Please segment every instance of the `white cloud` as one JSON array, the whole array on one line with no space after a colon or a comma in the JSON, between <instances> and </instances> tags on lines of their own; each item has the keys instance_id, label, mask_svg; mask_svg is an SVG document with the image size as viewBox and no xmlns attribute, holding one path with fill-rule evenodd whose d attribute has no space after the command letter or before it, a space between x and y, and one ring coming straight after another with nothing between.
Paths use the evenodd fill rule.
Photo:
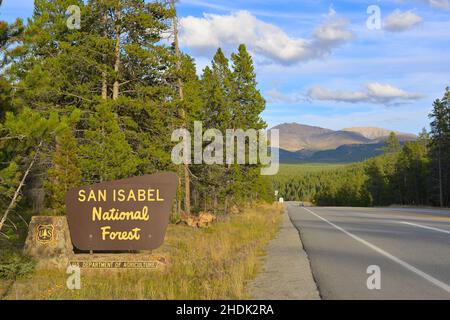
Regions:
<instances>
[{"instance_id":1,"label":"white cloud","mask_svg":"<svg viewBox=\"0 0 450 320\"><path fill-rule=\"evenodd\" d=\"M311 99L318 100L330 100L342 102L359 102L369 99L368 94L364 92L351 91L339 90L331 90L327 88L321 87L313 87L308 90L307 94Z\"/></svg>"},{"instance_id":2,"label":"white cloud","mask_svg":"<svg viewBox=\"0 0 450 320\"><path fill-rule=\"evenodd\" d=\"M314 36L317 40L323 44L330 44L328 45L343 43L352 40L354 36L353 32L348 29L348 22L344 17L338 16L336 12L331 9L328 15L327 21L322 25L316 28L314 32Z\"/></svg>"},{"instance_id":3,"label":"white cloud","mask_svg":"<svg viewBox=\"0 0 450 320\"><path fill-rule=\"evenodd\" d=\"M441 9L448 10L450 9L450 1L448 0L425 0L429 5L435 8Z\"/></svg>"},{"instance_id":4,"label":"white cloud","mask_svg":"<svg viewBox=\"0 0 450 320\"><path fill-rule=\"evenodd\" d=\"M422 18L411 10L403 12L399 10L395 10L392 14L387 17L384 22L384 27L386 30L395 32L404 31L412 28L422 22Z\"/></svg>"},{"instance_id":5,"label":"white cloud","mask_svg":"<svg viewBox=\"0 0 450 320\"><path fill-rule=\"evenodd\" d=\"M367 92L370 97L375 100L382 101L390 101L395 99L408 100L415 100L420 99L423 95L416 93L409 93L402 90L398 88L388 84L375 83L371 83L366 85Z\"/></svg>"},{"instance_id":6,"label":"white cloud","mask_svg":"<svg viewBox=\"0 0 450 320\"><path fill-rule=\"evenodd\" d=\"M263 94L266 99L268 103L275 104L283 103L284 104L290 104L302 102L306 101L305 97L301 95L296 93L292 94L286 94L275 88L273 89L268 90Z\"/></svg>"},{"instance_id":7,"label":"white cloud","mask_svg":"<svg viewBox=\"0 0 450 320\"><path fill-rule=\"evenodd\" d=\"M405 101L417 100L423 97L422 95L417 93L409 93L403 90L388 84L376 83L377 82L367 84L364 91L333 90L322 87L315 87L308 89L307 94L308 97L314 100L333 101L340 102L357 103L362 102L380 104L390 104Z\"/></svg>"},{"instance_id":8,"label":"white cloud","mask_svg":"<svg viewBox=\"0 0 450 320\"><path fill-rule=\"evenodd\" d=\"M239 11L228 15L206 14L200 18L190 16L180 19L182 44L200 55L209 55L220 46L226 49L234 49L241 43L246 44L250 51L266 59L284 64L290 64L322 57L330 53L333 48L352 39L354 35L348 28L348 22L333 11L330 12L324 24L316 28L312 36L308 39L298 38L290 36L278 26L260 20L247 11Z\"/></svg>"},{"instance_id":9,"label":"white cloud","mask_svg":"<svg viewBox=\"0 0 450 320\"><path fill-rule=\"evenodd\" d=\"M450 0L415 0L427 4L434 8L446 10L449 10L450 8ZM396 0L396 2L401 3L405 3L409 1L407 0Z\"/></svg>"}]
</instances>

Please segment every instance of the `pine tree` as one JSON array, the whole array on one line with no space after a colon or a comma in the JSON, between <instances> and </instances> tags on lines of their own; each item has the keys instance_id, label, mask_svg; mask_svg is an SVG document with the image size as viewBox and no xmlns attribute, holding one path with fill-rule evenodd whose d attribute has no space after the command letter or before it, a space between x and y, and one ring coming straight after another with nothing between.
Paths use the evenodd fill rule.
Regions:
<instances>
[{"instance_id":1,"label":"pine tree","mask_svg":"<svg viewBox=\"0 0 450 320\"><path fill-rule=\"evenodd\" d=\"M265 101L257 87L256 75L254 69L252 58L246 49L245 45L241 44L238 49L238 53L232 54L233 70L232 75L234 88L232 96L234 109L233 116L233 122L235 122L237 127L244 129L254 129L256 130L263 129L267 126L261 118L261 114L265 108Z\"/></svg>"},{"instance_id":2,"label":"pine tree","mask_svg":"<svg viewBox=\"0 0 450 320\"><path fill-rule=\"evenodd\" d=\"M385 147L384 149L385 153L389 154L393 154L397 153L401 150L401 146L397 136L395 133L396 132L391 132L388 138L385 142Z\"/></svg>"},{"instance_id":3,"label":"pine tree","mask_svg":"<svg viewBox=\"0 0 450 320\"><path fill-rule=\"evenodd\" d=\"M44 188L46 192L48 208L52 208L53 214L65 214L65 194L72 188L79 186L81 182L81 170L79 166L79 149L77 141L73 133L73 127L79 119L79 112L75 112L72 116L70 120L63 120L67 125L56 138L56 149L52 157L52 164L48 171L48 175L47 179L44 183Z\"/></svg>"},{"instance_id":4,"label":"pine tree","mask_svg":"<svg viewBox=\"0 0 450 320\"><path fill-rule=\"evenodd\" d=\"M229 61L225 56L222 50L219 48L213 58L212 63L212 68L206 67L202 77L202 94L205 106L202 117L206 128L216 128L223 132L227 129L232 129L230 125L232 121L232 99L231 101L232 85L231 71L229 68Z\"/></svg>"},{"instance_id":5,"label":"pine tree","mask_svg":"<svg viewBox=\"0 0 450 320\"><path fill-rule=\"evenodd\" d=\"M266 128L266 124L261 118L261 114L265 108L265 101L257 87L256 75L254 70L253 61L244 44L240 44L238 52L231 55L232 61L232 77L233 81L232 104L232 127L244 130L252 129L257 130ZM235 165L232 181L234 182L232 188L235 194L239 195L245 199L253 193L257 192L259 185L259 180L260 165ZM248 153L249 143L246 141L246 154L248 159Z\"/></svg>"},{"instance_id":6,"label":"pine tree","mask_svg":"<svg viewBox=\"0 0 450 320\"><path fill-rule=\"evenodd\" d=\"M212 129L217 129L224 133L227 128L230 120L230 114L229 105L227 105L228 96L225 88L224 79L226 75L230 76L231 73L228 66L228 61L221 50L219 49L215 55L212 64L212 68L207 66L203 71L201 82L201 96L203 103L203 108L200 115L203 125L203 130ZM208 198L213 199L212 202L213 211L216 211L217 207L218 199L224 191L227 185L224 181L225 171L225 166L216 164L201 167L201 172L197 175L200 176L203 187L204 198ZM226 83L230 84L229 78Z\"/></svg>"},{"instance_id":7,"label":"pine tree","mask_svg":"<svg viewBox=\"0 0 450 320\"><path fill-rule=\"evenodd\" d=\"M14 60L15 55L19 54L22 48L20 42L24 27L21 19L17 19L15 23L9 24L4 21L0 21L0 68L3 69ZM6 112L14 110L12 102L12 86L3 73L0 76L0 121L4 120Z\"/></svg>"},{"instance_id":8,"label":"pine tree","mask_svg":"<svg viewBox=\"0 0 450 320\"><path fill-rule=\"evenodd\" d=\"M22 37L24 31L24 27L23 22L19 17L15 22L10 24L5 21L0 21L0 67L4 67L13 61L16 56L21 53L23 49L21 45Z\"/></svg>"},{"instance_id":9,"label":"pine tree","mask_svg":"<svg viewBox=\"0 0 450 320\"><path fill-rule=\"evenodd\" d=\"M187 55L182 55L182 63L181 76L183 84L184 90L184 94L183 107L186 111L186 123L187 127L190 131L194 129L193 128L194 121L198 121L202 120L202 111L203 106L202 95L202 83L197 75L196 66L195 62L193 58Z\"/></svg>"},{"instance_id":10,"label":"pine tree","mask_svg":"<svg viewBox=\"0 0 450 320\"><path fill-rule=\"evenodd\" d=\"M430 143L430 136L426 129L427 128L422 128L422 130L419 134L418 137L417 142L422 145L426 148L428 148Z\"/></svg>"},{"instance_id":11,"label":"pine tree","mask_svg":"<svg viewBox=\"0 0 450 320\"><path fill-rule=\"evenodd\" d=\"M219 47L213 58L211 66L204 69L201 81L202 89L202 98L204 106L202 116L204 127L219 129L222 133L229 129L234 130L239 129L244 130L253 129L258 130L266 127L260 116L265 107L265 102L257 88L256 76L254 70L252 58L246 50L245 45L240 45L237 53L231 55L232 64L230 69L230 62ZM224 166L217 165L206 168L201 176L209 179L202 182L209 187L214 199L218 197L224 201L224 212L234 202L258 198L261 186L267 191L269 182L259 176L259 165L242 165L229 163ZM248 141L246 141L246 152L248 160ZM223 182L217 185L217 181Z\"/></svg>"},{"instance_id":12,"label":"pine tree","mask_svg":"<svg viewBox=\"0 0 450 320\"><path fill-rule=\"evenodd\" d=\"M431 140L430 147L430 152L432 160L431 166L432 164L431 172L433 179L432 185L437 185L437 192L434 192L435 199L438 199L438 203L441 207L450 204L450 89L446 87L446 91L443 98L435 100L433 104L433 109L429 116L432 120L431 125L431 131L430 136Z\"/></svg>"},{"instance_id":13,"label":"pine tree","mask_svg":"<svg viewBox=\"0 0 450 320\"><path fill-rule=\"evenodd\" d=\"M139 161L126 139L125 135L120 128L117 122L117 115L111 109L111 105L107 103L102 103L97 106L96 111L88 120L88 127L85 133L84 142L80 147L80 157L79 161L82 169L84 181L88 184L124 178L126 178L136 173L137 168Z\"/></svg>"}]
</instances>

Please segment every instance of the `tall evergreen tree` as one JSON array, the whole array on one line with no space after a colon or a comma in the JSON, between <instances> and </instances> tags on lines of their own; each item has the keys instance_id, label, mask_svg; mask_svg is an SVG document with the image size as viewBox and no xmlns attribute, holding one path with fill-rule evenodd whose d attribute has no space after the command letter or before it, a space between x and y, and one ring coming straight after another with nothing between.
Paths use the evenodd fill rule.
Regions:
<instances>
[{"instance_id":1,"label":"tall evergreen tree","mask_svg":"<svg viewBox=\"0 0 450 320\"><path fill-rule=\"evenodd\" d=\"M81 176L82 172L79 165L79 147L76 139L73 133L74 127L78 121L80 116L79 110L73 113L69 119L62 121L68 125L56 136L56 148L52 158L52 162L48 172L48 176L44 184L44 189L46 192L46 203L47 207L52 209L53 214L60 215L65 215L65 194L72 188L78 187L81 183Z\"/></svg>"},{"instance_id":2,"label":"tall evergreen tree","mask_svg":"<svg viewBox=\"0 0 450 320\"><path fill-rule=\"evenodd\" d=\"M203 90L203 95L205 106L203 114L204 126L208 128L216 128L223 132L227 129L233 129L229 126L232 122L232 104L231 93L233 92L232 79L232 75L229 64L229 60L225 56L222 50L219 48L215 54L212 61L212 68L206 67L202 78Z\"/></svg>"},{"instance_id":3,"label":"tall evergreen tree","mask_svg":"<svg viewBox=\"0 0 450 320\"><path fill-rule=\"evenodd\" d=\"M438 204L442 207L450 204L450 89L447 87L443 98L435 100L433 104L433 109L429 116L432 119L430 136L431 140L430 147L430 152L432 160L431 167L432 165L431 172L433 180L432 185L438 186L433 194Z\"/></svg>"},{"instance_id":4,"label":"tall evergreen tree","mask_svg":"<svg viewBox=\"0 0 450 320\"><path fill-rule=\"evenodd\" d=\"M266 128L266 123L262 120L261 115L265 108L265 101L257 87L256 75L254 70L253 61L244 44L241 44L238 48L238 52L231 55L232 61L232 69L233 89L232 96L233 102L232 119L233 127L245 130L251 129L258 130ZM249 194L256 193L260 182L260 165L247 165L234 166L233 171L234 172L232 190L245 198L249 196ZM246 154L248 160L248 153L249 144L246 140Z\"/></svg>"},{"instance_id":5,"label":"tall evergreen tree","mask_svg":"<svg viewBox=\"0 0 450 320\"><path fill-rule=\"evenodd\" d=\"M232 96L234 109L232 122L236 123L236 127L243 129L254 129L256 130L263 129L267 126L262 119L261 114L265 108L265 101L257 87L256 75L254 70L253 61L244 44L241 44L238 49L238 52L231 55L233 72L232 71L233 85L233 91Z\"/></svg>"},{"instance_id":6,"label":"tall evergreen tree","mask_svg":"<svg viewBox=\"0 0 450 320\"><path fill-rule=\"evenodd\" d=\"M398 153L401 149L401 145L397 136L395 133L396 132L391 132L388 138L385 142L385 147L384 149L385 153L389 154L393 154Z\"/></svg>"}]
</instances>

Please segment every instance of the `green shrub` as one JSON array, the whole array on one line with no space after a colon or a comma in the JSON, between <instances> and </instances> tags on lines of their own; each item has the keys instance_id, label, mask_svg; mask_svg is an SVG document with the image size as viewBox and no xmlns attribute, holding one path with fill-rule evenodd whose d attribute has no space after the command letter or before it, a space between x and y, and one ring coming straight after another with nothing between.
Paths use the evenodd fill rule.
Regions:
<instances>
[{"instance_id":1,"label":"green shrub","mask_svg":"<svg viewBox=\"0 0 450 320\"><path fill-rule=\"evenodd\" d=\"M32 273L35 265L34 261L27 257L16 251L5 251L0 253L0 279L14 279L26 277Z\"/></svg>"}]
</instances>

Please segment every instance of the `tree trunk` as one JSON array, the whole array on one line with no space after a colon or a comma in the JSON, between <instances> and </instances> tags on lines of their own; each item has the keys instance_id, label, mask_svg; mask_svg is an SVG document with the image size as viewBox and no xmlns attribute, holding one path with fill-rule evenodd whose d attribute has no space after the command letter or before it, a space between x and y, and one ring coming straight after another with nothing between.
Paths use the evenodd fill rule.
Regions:
<instances>
[{"instance_id":1,"label":"tree trunk","mask_svg":"<svg viewBox=\"0 0 450 320\"><path fill-rule=\"evenodd\" d=\"M104 70L102 73L102 91L101 96L102 94L102 100L107 100L107 82L106 77L107 79L106 73Z\"/></svg>"},{"instance_id":2,"label":"tree trunk","mask_svg":"<svg viewBox=\"0 0 450 320\"><path fill-rule=\"evenodd\" d=\"M214 192L213 199L213 213L216 214L217 205L218 203L217 199L217 195L215 187L214 188L213 194Z\"/></svg>"},{"instance_id":3,"label":"tree trunk","mask_svg":"<svg viewBox=\"0 0 450 320\"><path fill-rule=\"evenodd\" d=\"M42 141L41 141L38 146L35 152L35 154L27 169L24 174L18 187L15 192L13 197L2 218L0 221L0 231L1 231L7 219L8 215L13 208L21 191L21 190L24 185L26 180L39 155L40 149L42 145Z\"/></svg>"},{"instance_id":4,"label":"tree trunk","mask_svg":"<svg viewBox=\"0 0 450 320\"><path fill-rule=\"evenodd\" d=\"M102 87L101 92L102 100L107 100L107 81L106 62L106 56L104 53L102 56L103 63L104 65L102 73ZM107 35L107 15L105 12L105 15L103 17L103 21L104 33L103 35L106 39Z\"/></svg>"},{"instance_id":5,"label":"tree trunk","mask_svg":"<svg viewBox=\"0 0 450 320\"><path fill-rule=\"evenodd\" d=\"M177 19L177 15L175 6L175 2L176 1L172 0L171 5L174 11L173 21L174 35L174 40L176 59L176 69L178 73L177 78L178 76L178 86L180 102L184 100L184 91L183 84L180 73L181 71L181 55L179 45ZM185 159L184 168L185 193L185 210L186 214L191 215L190 192L190 181L189 170L188 166L187 159ZM185 108L181 108L181 115L184 122L184 127L187 128L186 119L186 113L184 109Z\"/></svg>"},{"instance_id":6,"label":"tree trunk","mask_svg":"<svg viewBox=\"0 0 450 320\"><path fill-rule=\"evenodd\" d=\"M115 55L115 62L114 66L115 76L115 80L113 86L113 100L117 100L119 96L119 73L121 61L120 55L121 43L120 39L121 33L121 9L119 6L116 10L116 19L117 19L115 28L116 34Z\"/></svg>"},{"instance_id":7,"label":"tree trunk","mask_svg":"<svg viewBox=\"0 0 450 320\"><path fill-rule=\"evenodd\" d=\"M188 166L186 163L184 166L185 185L185 211L189 216L191 213L190 194L190 180Z\"/></svg>"},{"instance_id":8,"label":"tree trunk","mask_svg":"<svg viewBox=\"0 0 450 320\"><path fill-rule=\"evenodd\" d=\"M194 206L196 208L198 208L198 191L194 188L193 194Z\"/></svg>"},{"instance_id":9,"label":"tree trunk","mask_svg":"<svg viewBox=\"0 0 450 320\"><path fill-rule=\"evenodd\" d=\"M205 192L203 196L204 197L203 201L204 199L204 212L207 212L207 195Z\"/></svg>"},{"instance_id":10,"label":"tree trunk","mask_svg":"<svg viewBox=\"0 0 450 320\"><path fill-rule=\"evenodd\" d=\"M177 211L178 215L181 215L181 210L182 212L181 207L181 190L182 182L180 176L179 178L179 184L178 182L179 191L177 193Z\"/></svg>"},{"instance_id":11,"label":"tree trunk","mask_svg":"<svg viewBox=\"0 0 450 320\"><path fill-rule=\"evenodd\" d=\"M228 195L226 195L224 201L224 214L226 215L228 212Z\"/></svg>"}]
</instances>

